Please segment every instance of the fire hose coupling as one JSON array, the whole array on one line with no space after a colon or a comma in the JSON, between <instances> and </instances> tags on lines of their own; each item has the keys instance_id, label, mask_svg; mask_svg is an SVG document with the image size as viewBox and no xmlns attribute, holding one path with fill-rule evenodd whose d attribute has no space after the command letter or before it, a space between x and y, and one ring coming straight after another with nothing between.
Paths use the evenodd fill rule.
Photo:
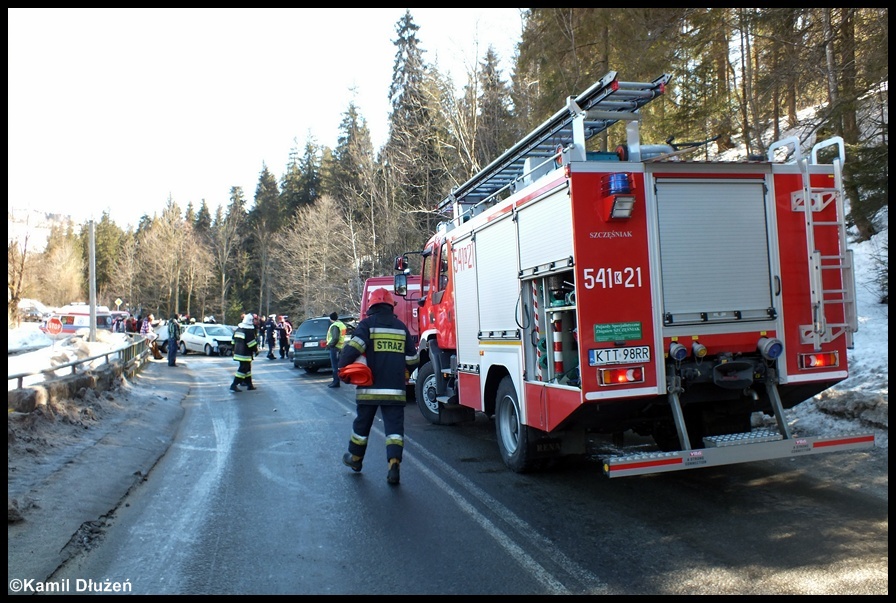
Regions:
<instances>
[{"instance_id":1,"label":"fire hose coupling","mask_svg":"<svg viewBox=\"0 0 896 603\"><path fill-rule=\"evenodd\" d=\"M686 347L681 344L677 342L672 342L669 349L669 357L677 362L683 361L688 355L688 351Z\"/></svg>"},{"instance_id":2,"label":"fire hose coupling","mask_svg":"<svg viewBox=\"0 0 896 603\"><path fill-rule=\"evenodd\" d=\"M757 348L763 357L764 358L771 361L775 360L783 353L783 342L776 338L761 337L757 344Z\"/></svg>"}]
</instances>

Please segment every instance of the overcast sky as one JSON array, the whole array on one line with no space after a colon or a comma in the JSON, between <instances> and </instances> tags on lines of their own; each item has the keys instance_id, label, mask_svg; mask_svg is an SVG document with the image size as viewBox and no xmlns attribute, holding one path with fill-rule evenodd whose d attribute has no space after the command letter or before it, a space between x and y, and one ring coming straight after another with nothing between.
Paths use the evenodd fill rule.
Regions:
<instances>
[{"instance_id":1,"label":"overcast sky","mask_svg":"<svg viewBox=\"0 0 896 603\"><path fill-rule=\"evenodd\" d=\"M215 9L8 9L8 208L28 208L71 215L78 221L100 218L104 210L121 226L135 225L143 214L160 214L169 196L182 207L205 199L211 209L228 202L231 186L241 186L250 204L264 164L280 180L293 148L302 150L310 134L321 144L335 147L342 115L353 97L371 131L377 149L387 138L388 90L396 54L396 25L405 8ZM511 73L513 54L521 32L520 9L410 8L425 59L452 74L456 84L463 84L467 70L493 45L506 78Z\"/></svg>"}]
</instances>

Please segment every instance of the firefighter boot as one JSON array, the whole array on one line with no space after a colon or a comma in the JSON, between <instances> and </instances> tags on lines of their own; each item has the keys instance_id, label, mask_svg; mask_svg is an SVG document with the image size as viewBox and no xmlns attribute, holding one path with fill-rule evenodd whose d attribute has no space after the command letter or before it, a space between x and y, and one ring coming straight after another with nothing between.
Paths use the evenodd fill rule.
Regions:
<instances>
[{"instance_id":1,"label":"firefighter boot","mask_svg":"<svg viewBox=\"0 0 896 603\"><path fill-rule=\"evenodd\" d=\"M253 390L258 389L253 385L252 380L250 376L246 381L247 386L247 390Z\"/></svg>"},{"instance_id":2,"label":"firefighter boot","mask_svg":"<svg viewBox=\"0 0 896 603\"><path fill-rule=\"evenodd\" d=\"M343 463L354 471L356 472L360 472L362 468L362 457L355 456L348 452L346 452L343 457Z\"/></svg>"},{"instance_id":3,"label":"firefighter boot","mask_svg":"<svg viewBox=\"0 0 896 603\"><path fill-rule=\"evenodd\" d=\"M400 480L400 460L394 458L389 460L389 469L387 475L387 483L394 485L399 484Z\"/></svg>"},{"instance_id":4,"label":"firefighter boot","mask_svg":"<svg viewBox=\"0 0 896 603\"><path fill-rule=\"evenodd\" d=\"M230 387L230 391L238 393L242 391L239 388L239 379L235 378Z\"/></svg>"}]
</instances>

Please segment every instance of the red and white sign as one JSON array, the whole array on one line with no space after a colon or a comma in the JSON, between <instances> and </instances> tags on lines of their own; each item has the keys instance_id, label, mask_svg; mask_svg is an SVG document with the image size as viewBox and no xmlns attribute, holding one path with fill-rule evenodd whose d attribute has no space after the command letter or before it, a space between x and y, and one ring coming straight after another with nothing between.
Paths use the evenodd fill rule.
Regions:
<instances>
[{"instance_id":1,"label":"red and white sign","mask_svg":"<svg viewBox=\"0 0 896 603\"><path fill-rule=\"evenodd\" d=\"M61 333L63 327L62 323L60 319L56 317L51 317L53 318L48 319L46 328L48 333L52 335L57 335Z\"/></svg>"}]
</instances>

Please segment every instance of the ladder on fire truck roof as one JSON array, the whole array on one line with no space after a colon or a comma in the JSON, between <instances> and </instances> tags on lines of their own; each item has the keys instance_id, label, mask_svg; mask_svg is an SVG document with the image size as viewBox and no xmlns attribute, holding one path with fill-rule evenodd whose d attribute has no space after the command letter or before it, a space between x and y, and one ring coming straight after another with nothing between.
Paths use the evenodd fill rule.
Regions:
<instances>
[{"instance_id":1,"label":"ladder on fire truck roof","mask_svg":"<svg viewBox=\"0 0 896 603\"><path fill-rule=\"evenodd\" d=\"M439 204L439 211L446 211L450 205L454 211L454 219L477 213L489 204L498 201L501 193L508 190L527 175L527 159L530 172L547 163L556 161L559 167L563 153L569 153L569 160L584 160L586 156L586 141L620 121L627 121L629 159L639 161L637 151L639 144L637 128L640 108L664 93L671 75L664 74L651 82L626 82L617 80L617 72L610 71L578 97L568 97L566 106L466 182L456 188Z\"/></svg>"},{"instance_id":2,"label":"ladder on fire truck roof","mask_svg":"<svg viewBox=\"0 0 896 603\"><path fill-rule=\"evenodd\" d=\"M814 145L809 158L801 157L798 138L785 139L770 147L768 153L769 160L773 162L775 152L782 147L791 146L802 177L802 189L791 193L791 210L804 213L807 250L810 260L809 282L813 324L800 326L801 343L812 343L816 351L821 349L821 343L826 343L845 335L847 348L853 349L853 335L858 329L854 267L852 250L847 249L847 234L842 169L845 158L844 140L836 136ZM812 166L819 163L819 152L830 146L836 147L836 153L832 159L833 187L815 187L811 182ZM834 219L820 220L814 216L834 205ZM835 238L818 236L822 229L837 229ZM836 239L836 248L825 242ZM831 315L838 317L833 321L828 320Z\"/></svg>"}]
</instances>

